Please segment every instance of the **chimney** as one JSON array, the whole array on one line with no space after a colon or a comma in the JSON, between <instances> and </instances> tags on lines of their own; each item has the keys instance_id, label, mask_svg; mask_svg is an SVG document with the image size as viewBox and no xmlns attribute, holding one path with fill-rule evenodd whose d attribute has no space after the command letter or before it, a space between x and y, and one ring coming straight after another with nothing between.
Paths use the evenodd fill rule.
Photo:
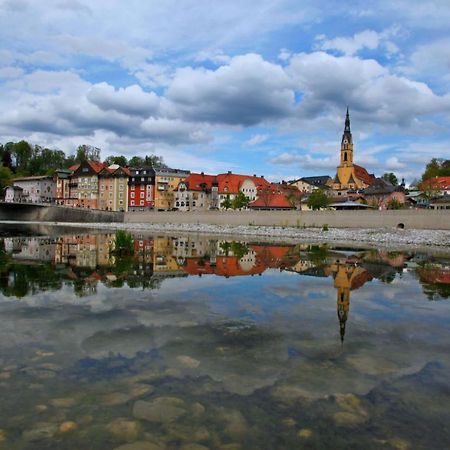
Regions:
<instances>
[{"instance_id":1,"label":"chimney","mask_svg":"<svg viewBox=\"0 0 450 450\"><path fill-rule=\"evenodd\" d=\"M204 174L203 170L201 173L202 177Z\"/></svg>"},{"instance_id":2,"label":"chimney","mask_svg":"<svg viewBox=\"0 0 450 450\"><path fill-rule=\"evenodd\" d=\"M232 171L228 171L228 174L232 174Z\"/></svg>"},{"instance_id":3,"label":"chimney","mask_svg":"<svg viewBox=\"0 0 450 450\"><path fill-rule=\"evenodd\" d=\"M253 174L253 177L257 177L257 175L255 174Z\"/></svg>"}]
</instances>

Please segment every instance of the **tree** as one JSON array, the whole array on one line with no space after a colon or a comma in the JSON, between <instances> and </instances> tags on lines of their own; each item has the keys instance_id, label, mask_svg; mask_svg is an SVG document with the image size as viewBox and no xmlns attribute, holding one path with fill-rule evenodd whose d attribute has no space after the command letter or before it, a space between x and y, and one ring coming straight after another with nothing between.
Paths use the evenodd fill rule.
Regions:
<instances>
[{"instance_id":1,"label":"tree","mask_svg":"<svg viewBox=\"0 0 450 450\"><path fill-rule=\"evenodd\" d=\"M326 192L322 189L317 189L312 192L309 197L307 203L309 208L316 210L322 209L328 207L330 203L330 199Z\"/></svg>"},{"instance_id":2,"label":"tree","mask_svg":"<svg viewBox=\"0 0 450 450\"><path fill-rule=\"evenodd\" d=\"M394 210L402 209L403 205L398 199L394 198L392 198L388 203L387 205L387 209Z\"/></svg>"},{"instance_id":3,"label":"tree","mask_svg":"<svg viewBox=\"0 0 450 450\"><path fill-rule=\"evenodd\" d=\"M134 156L128 161L128 165L131 167L139 168L144 166L144 159L141 157L137 156Z\"/></svg>"},{"instance_id":4,"label":"tree","mask_svg":"<svg viewBox=\"0 0 450 450\"><path fill-rule=\"evenodd\" d=\"M231 208L232 208L232 202L231 202L229 194L228 193L226 197L223 201L222 200L221 207L227 210Z\"/></svg>"},{"instance_id":5,"label":"tree","mask_svg":"<svg viewBox=\"0 0 450 450\"><path fill-rule=\"evenodd\" d=\"M398 179L396 175L392 172L387 172L383 174L382 179L388 182L394 186L397 186L398 184Z\"/></svg>"},{"instance_id":6,"label":"tree","mask_svg":"<svg viewBox=\"0 0 450 450\"><path fill-rule=\"evenodd\" d=\"M448 160L433 158L426 166L424 173L422 175L422 182L435 177L444 176L450 176L450 160Z\"/></svg>"},{"instance_id":7,"label":"tree","mask_svg":"<svg viewBox=\"0 0 450 450\"><path fill-rule=\"evenodd\" d=\"M14 168L16 173L21 174L28 174L28 166L31 159L33 155L33 150L29 143L23 140L16 143L12 143L7 147L11 152L12 157L14 161Z\"/></svg>"},{"instance_id":8,"label":"tree","mask_svg":"<svg viewBox=\"0 0 450 450\"><path fill-rule=\"evenodd\" d=\"M124 167L128 165L128 162L126 157L122 155L118 156L108 156L104 162L105 165L109 166L115 164Z\"/></svg>"},{"instance_id":9,"label":"tree","mask_svg":"<svg viewBox=\"0 0 450 450\"><path fill-rule=\"evenodd\" d=\"M247 208L249 203L249 198L245 196L245 194L244 193L240 191L235 197L231 203L233 204L231 205L233 209L238 209Z\"/></svg>"},{"instance_id":10,"label":"tree","mask_svg":"<svg viewBox=\"0 0 450 450\"><path fill-rule=\"evenodd\" d=\"M78 146L76 154L76 160L79 162L83 161L88 160L100 161L100 157L101 149L90 145L85 144L81 144L83 145Z\"/></svg>"},{"instance_id":11,"label":"tree","mask_svg":"<svg viewBox=\"0 0 450 450\"><path fill-rule=\"evenodd\" d=\"M3 196L3 189L9 185L10 185L13 178L13 174L10 168L0 165L0 196Z\"/></svg>"}]
</instances>

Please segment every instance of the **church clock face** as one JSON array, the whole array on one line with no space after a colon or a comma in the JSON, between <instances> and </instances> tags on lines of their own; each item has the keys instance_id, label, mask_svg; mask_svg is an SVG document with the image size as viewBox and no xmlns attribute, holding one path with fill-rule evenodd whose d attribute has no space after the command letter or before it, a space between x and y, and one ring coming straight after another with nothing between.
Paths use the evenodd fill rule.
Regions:
<instances>
[{"instance_id":1,"label":"church clock face","mask_svg":"<svg viewBox=\"0 0 450 450\"><path fill-rule=\"evenodd\" d=\"M348 143L347 138L346 140L345 138L343 142L346 146Z\"/></svg>"}]
</instances>

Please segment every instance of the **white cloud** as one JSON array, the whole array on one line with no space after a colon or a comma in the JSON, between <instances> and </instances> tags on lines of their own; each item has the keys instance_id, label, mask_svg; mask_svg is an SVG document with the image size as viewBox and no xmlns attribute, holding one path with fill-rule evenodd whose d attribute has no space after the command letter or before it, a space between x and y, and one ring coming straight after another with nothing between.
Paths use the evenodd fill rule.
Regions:
<instances>
[{"instance_id":1,"label":"white cloud","mask_svg":"<svg viewBox=\"0 0 450 450\"><path fill-rule=\"evenodd\" d=\"M145 93L139 85L133 85L123 88L116 89L104 82L92 86L88 92L87 97L89 101L105 111L112 110L126 114L146 117L157 114L160 106L160 101L157 95L153 92Z\"/></svg>"},{"instance_id":2,"label":"white cloud","mask_svg":"<svg viewBox=\"0 0 450 450\"><path fill-rule=\"evenodd\" d=\"M273 158L269 161L273 164L282 165L289 165L296 164L304 169L308 169L321 170L321 169L330 170L335 169L338 163L338 154L336 157L316 158L311 157L309 154L303 155L285 152Z\"/></svg>"},{"instance_id":3,"label":"white cloud","mask_svg":"<svg viewBox=\"0 0 450 450\"><path fill-rule=\"evenodd\" d=\"M174 103L183 116L191 120L195 120L234 125L254 125L270 119L275 120L289 115L293 112L294 100L294 95L292 82L280 66L265 61L260 55L252 54L233 57L229 65L220 66L216 71L203 69L183 68L178 70L166 93L168 99Z\"/></svg>"},{"instance_id":4,"label":"white cloud","mask_svg":"<svg viewBox=\"0 0 450 450\"><path fill-rule=\"evenodd\" d=\"M380 42L380 35L376 32L372 30L365 30L365 31L358 33L351 37L339 37L332 39L327 39L322 35L317 37L317 48L324 50L337 50L346 55L352 56L360 50L365 48L373 50L379 46Z\"/></svg>"},{"instance_id":5,"label":"white cloud","mask_svg":"<svg viewBox=\"0 0 450 450\"><path fill-rule=\"evenodd\" d=\"M255 134L257 135L253 135L251 138L244 142L244 146L246 146L250 147L255 146L261 144L266 141L269 137L269 135L265 134Z\"/></svg>"}]
</instances>

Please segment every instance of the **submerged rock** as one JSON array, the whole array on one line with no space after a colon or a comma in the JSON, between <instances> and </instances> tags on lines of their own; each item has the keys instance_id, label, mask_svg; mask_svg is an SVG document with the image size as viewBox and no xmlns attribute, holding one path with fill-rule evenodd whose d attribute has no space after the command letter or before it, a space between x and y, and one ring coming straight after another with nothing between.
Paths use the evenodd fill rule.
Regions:
<instances>
[{"instance_id":1,"label":"submerged rock","mask_svg":"<svg viewBox=\"0 0 450 450\"><path fill-rule=\"evenodd\" d=\"M50 400L50 404L55 407L60 408L69 408L75 405L76 403L76 399L69 397L65 398L59 398Z\"/></svg>"},{"instance_id":2,"label":"submerged rock","mask_svg":"<svg viewBox=\"0 0 450 450\"><path fill-rule=\"evenodd\" d=\"M129 392L131 397L134 398L139 397L150 394L154 391L154 387L150 385L137 383L139 384L132 385L130 388Z\"/></svg>"},{"instance_id":3,"label":"submerged rock","mask_svg":"<svg viewBox=\"0 0 450 450\"><path fill-rule=\"evenodd\" d=\"M39 404L34 407L35 411L40 412L44 412L48 410L48 406L44 404Z\"/></svg>"},{"instance_id":4,"label":"submerged rock","mask_svg":"<svg viewBox=\"0 0 450 450\"><path fill-rule=\"evenodd\" d=\"M336 425L346 427L354 427L359 425L365 422L368 419L364 416L361 416L353 413L347 412L339 412L334 414L333 418L336 424Z\"/></svg>"},{"instance_id":5,"label":"submerged rock","mask_svg":"<svg viewBox=\"0 0 450 450\"><path fill-rule=\"evenodd\" d=\"M204 414L205 410L205 408L201 403L197 402L191 405L191 407L192 415L193 413L194 417L198 417Z\"/></svg>"},{"instance_id":6,"label":"submerged rock","mask_svg":"<svg viewBox=\"0 0 450 450\"><path fill-rule=\"evenodd\" d=\"M186 414L187 412L184 401L175 397L160 397L150 401L145 401L139 400L134 404L133 411L133 416L136 418L158 423L169 423Z\"/></svg>"},{"instance_id":7,"label":"submerged rock","mask_svg":"<svg viewBox=\"0 0 450 450\"><path fill-rule=\"evenodd\" d=\"M78 425L76 422L70 421L64 421L59 427L59 432L62 433L67 433L72 432L78 429Z\"/></svg>"},{"instance_id":8,"label":"submerged rock","mask_svg":"<svg viewBox=\"0 0 450 450\"><path fill-rule=\"evenodd\" d=\"M52 438L55 434L57 432L58 428L56 424L52 423L41 422L35 424L34 428L24 431L22 435L24 440L32 442L48 439Z\"/></svg>"},{"instance_id":9,"label":"submerged rock","mask_svg":"<svg viewBox=\"0 0 450 450\"><path fill-rule=\"evenodd\" d=\"M218 413L218 419L224 421L224 432L230 436L237 438L241 437L247 433L248 429L248 424L245 418L240 411L235 409L231 409L219 408Z\"/></svg>"},{"instance_id":10,"label":"submerged rock","mask_svg":"<svg viewBox=\"0 0 450 450\"><path fill-rule=\"evenodd\" d=\"M107 430L117 437L126 441L129 442L135 441L138 437L140 433L141 429L139 422L129 420L125 418L118 418L113 421L106 426Z\"/></svg>"},{"instance_id":11,"label":"submerged rock","mask_svg":"<svg viewBox=\"0 0 450 450\"><path fill-rule=\"evenodd\" d=\"M128 402L132 399L132 395L126 394L122 392L111 392L113 393L106 394L101 397L101 404L105 405L106 406L116 406L124 404Z\"/></svg>"},{"instance_id":12,"label":"submerged rock","mask_svg":"<svg viewBox=\"0 0 450 450\"><path fill-rule=\"evenodd\" d=\"M194 443L191 443L182 445L181 450L209 450L209 448L205 446L198 444Z\"/></svg>"},{"instance_id":13,"label":"submerged rock","mask_svg":"<svg viewBox=\"0 0 450 450\"><path fill-rule=\"evenodd\" d=\"M363 407L359 398L353 394L336 394L335 399L337 404L343 411L335 413L333 417L335 422L338 426L342 426L353 427L361 424L365 422L368 418L368 413Z\"/></svg>"},{"instance_id":14,"label":"submerged rock","mask_svg":"<svg viewBox=\"0 0 450 450\"><path fill-rule=\"evenodd\" d=\"M313 435L313 431L312 430L307 428L304 428L300 430L299 431L297 434L298 437L304 439L308 439Z\"/></svg>"},{"instance_id":15,"label":"submerged rock","mask_svg":"<svg viewBox=\"0 0 450 450\"><path fill-rule=\"evenodd\" d=\"M136 442L122 445L113 449L114 450L163 450L163 447L162 447L157 444L151 442L145 441L140 441Z\"/></svg>"},{"instance_id":16,"label":"submerged rock","mask_svg":"<svg viewBox=\"0 0 450 450\"><path fill-rule=\"evenodd\" d=\"M180 355L182 356L177 356L176 359L182 366L188 368L193 369L197 368L200 364L200 361L189 356L185 355Z\"/></svg>"}]
</instances>

